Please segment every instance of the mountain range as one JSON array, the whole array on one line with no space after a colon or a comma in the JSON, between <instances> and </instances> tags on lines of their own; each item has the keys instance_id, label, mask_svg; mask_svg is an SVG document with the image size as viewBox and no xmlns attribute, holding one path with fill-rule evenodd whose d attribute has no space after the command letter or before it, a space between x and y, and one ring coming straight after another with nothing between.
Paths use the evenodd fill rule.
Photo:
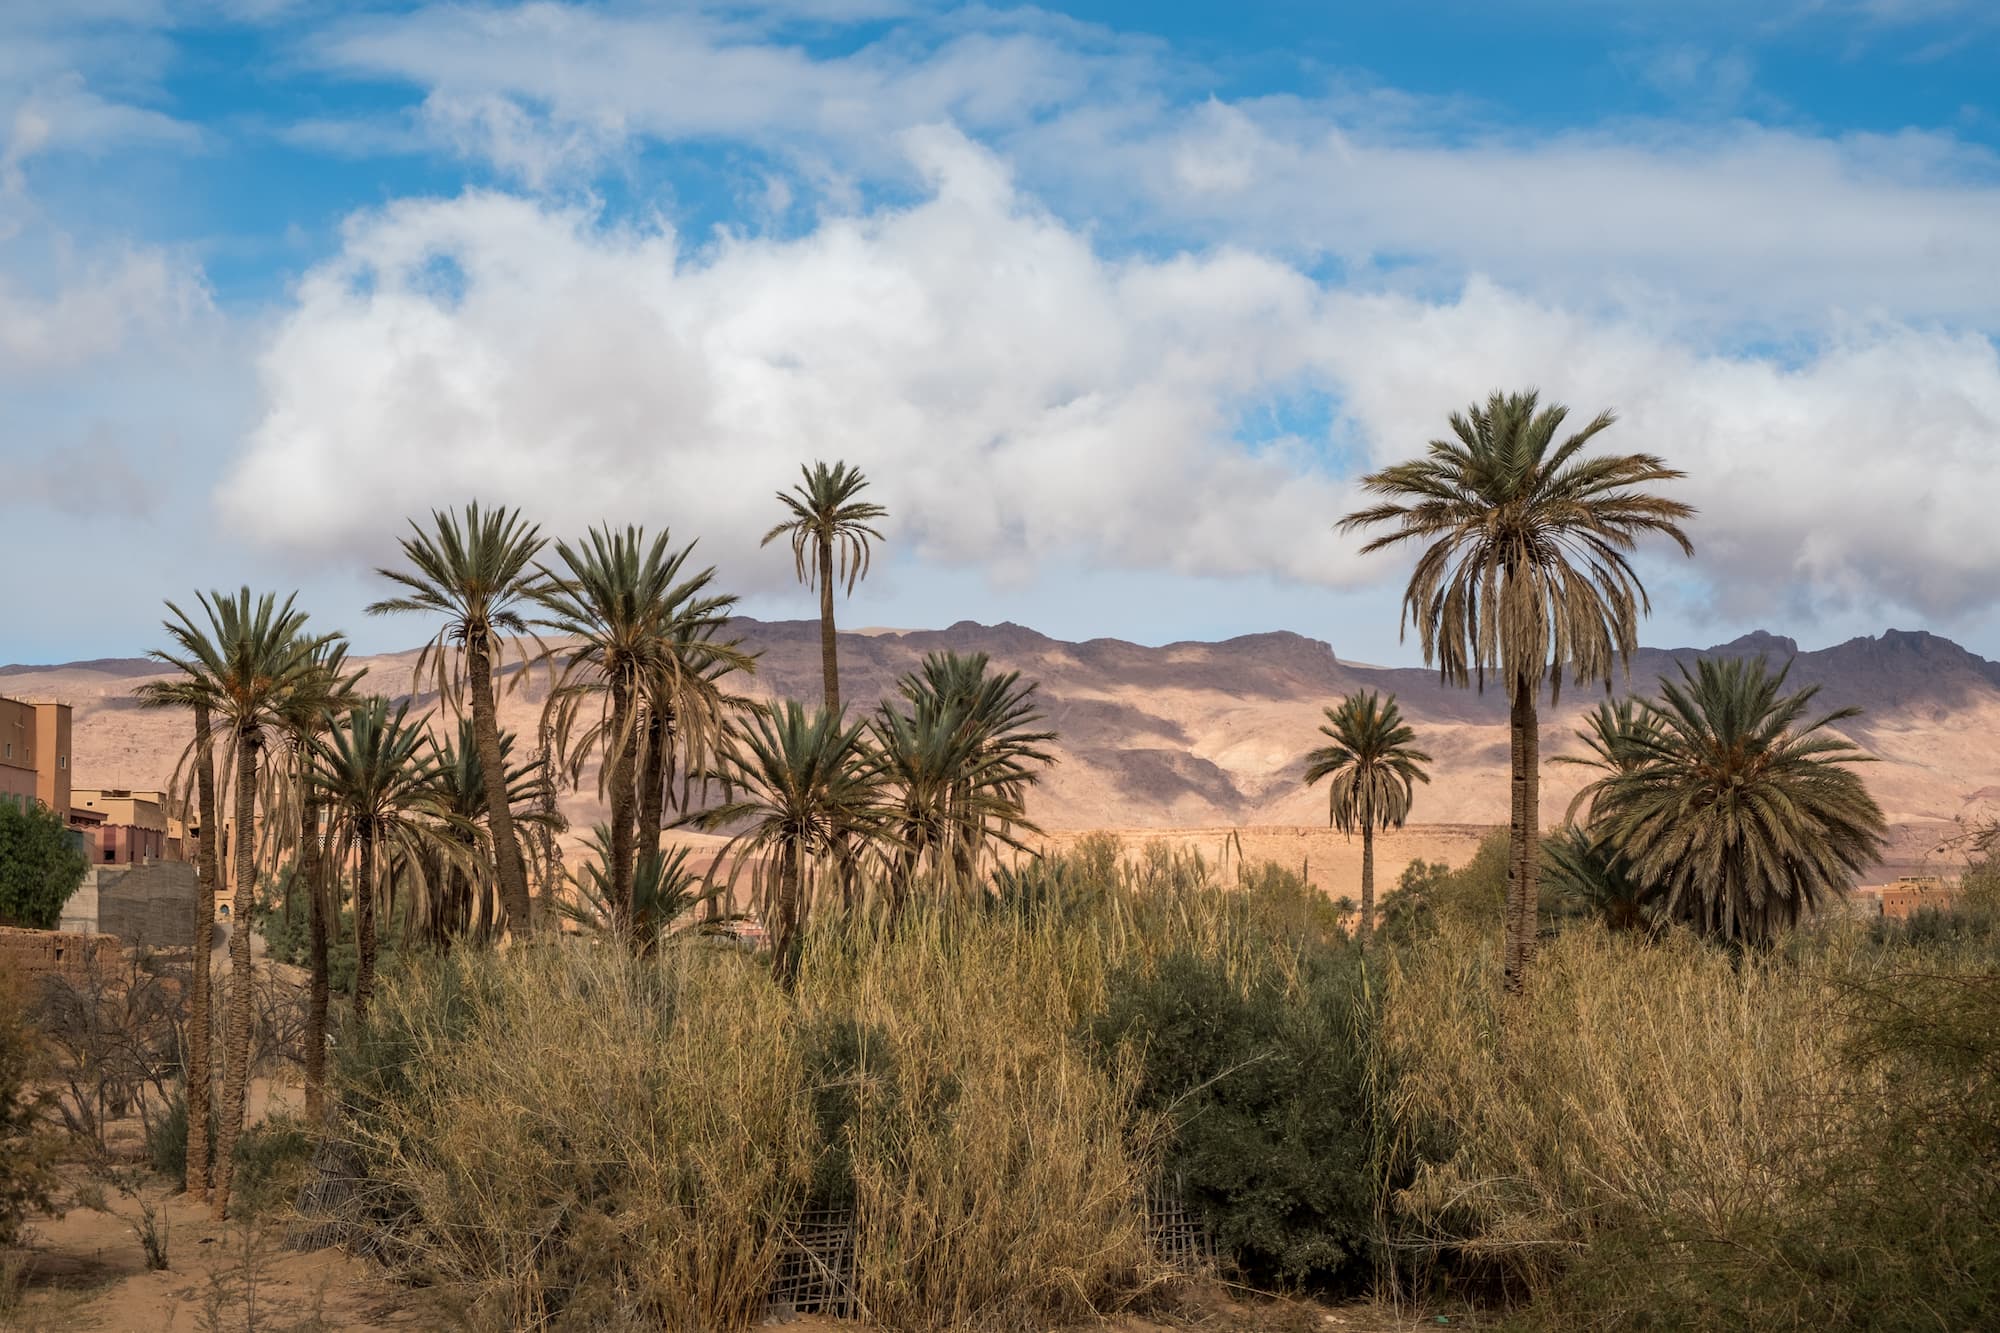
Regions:
<instances>
[{"instance_id":1,"label":"mountain range","mask_svg":"<svg viewBox=\"0 0 2000 1333\"><path fill-rule=\"evenodd\" d=\"M1322 708L1355 688L1394 693L1433 761L1431 784L1419 790L1414 821L1459 829L1446 860L1468 855L1480 827L1505 822L1507 807L1507 709L1501 692L1446 687L1431 670L1370 667L1342 660L1330 644L1285 631L1152 647L1109 639L1065 643L1016 624L960 623L943 630L843 632L840 641L844 696L855 701L880 699L929 652L978 652L1036 682L1059 758L1034 795L1030 812L1053 834L1090 829L1205 831L1272 825L1305 834L1325 826L1325 791L1301 786L1302 756L1315 745ZM1817 707L1863 709L1839 729L1876 758L1863 775L1898 832L1883 873L1922 864L1959 821L1989 817L2000 807L2000 666L1928 632L1891 631L1804 653L1793 640L1761 632L1703 649L1642 649L1619 691L1652 692L1659 678L1704 655L1762 655L1789 668L1793 685L1818 687ZM137 709L130 690L160 667L141 658L0 668L0 694L72 703L74 771L79 785L144 788L166 785L186 736L186 719ZM746 694L816 699L821 689L817 623L741 620L732 627L761 658ZM1573 728L1604 692L1573 687L1543 713L1543 755L1579 751ZM532 737L546 673L516 669L502 705L502 723ZM363 658L373 689L392 694L411 692L414 651ZM1544 765L1543 818L1558 821L1584 774L1561 765ZM597 817L591 779L568 801L573 821Z\"/></svg>"}]
</instances>

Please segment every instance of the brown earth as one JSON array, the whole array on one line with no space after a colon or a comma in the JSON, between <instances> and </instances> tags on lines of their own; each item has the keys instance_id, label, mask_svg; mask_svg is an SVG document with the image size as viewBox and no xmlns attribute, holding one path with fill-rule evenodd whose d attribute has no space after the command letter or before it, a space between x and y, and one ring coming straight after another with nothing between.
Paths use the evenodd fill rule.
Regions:
<instances>
[{"instance_id":1,"label":"brown earth","mask_svg":"<svg viewBox=\"0 0 2000 1333\"><path fill-rule=\"evenodd\" d=\"M1307 865L1323 888L1351 893L1360 846L1325 831L1325 791L1300 784L1303 755L1316 744L1320 709L1354 688L1394 692L1435 762L1414 813L1419 826L1384 840L1379 868L1385 885L1414 857L1460 863L1478 841L1470 830L1506 820L1508 754L1505 703L1497 693L1444 687L1431 672L1343 663L1328 644L1285 632L1151 648L1115 640L1061 642L1017 625L960 624L939 632L875 630L841 636L844 694L857 701L881 698L930 651L981 651L1038 683L1059 759L1032 800L1031 811L1056 839L1083 829L1121 829L1130 843L1168 832L1175 843L1205 847L1238 829L1251 856ZM1631 666L1631 688L1649 691L1661 675L1702 654L1761 654L1790 663L1793 683L1822 687L1817 704L1865 710L1841 729L1878 759L1864 776L1898 831L1876 879L1957 858L1938 849L1960 820L2000 814L2000 666L1926 632L1892 632L1802 654L1791 641L1760 633L1711 649L1640 650ZM75 707L74 767L79 784L154 788L168 783L186 738L185 718L137 709L130 689L160 669L142 658L0 669L0 690L13 697L65 699ZM746 645L763 654L748 694L817 699L820 671L815 623L738 621ZM1601 694L1574 688L1544 712L1543 755L1580 751L1572 730ZM531 738L547 687L545 671L516 671L502 705L504 724ZM365 658L371 687L392 694L411 691L414 651ZM1544 765L1543 817L1558 822L1583 775L1560 764ZM591 772L565 808L578 828L602 816Z\"/></svg>"}]
</instances>

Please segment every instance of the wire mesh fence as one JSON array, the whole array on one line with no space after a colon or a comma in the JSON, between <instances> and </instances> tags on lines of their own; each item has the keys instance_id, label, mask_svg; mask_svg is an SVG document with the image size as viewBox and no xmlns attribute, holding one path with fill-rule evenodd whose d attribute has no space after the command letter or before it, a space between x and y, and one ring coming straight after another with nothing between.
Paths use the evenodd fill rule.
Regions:
<instances>
[{"instance_id":1,"label":"wire mesh fence","mask_svg":"<svg viewBox=\"0 0 2000 1333\"><path fill-rule=\"evenodd\" d=\"M1148 1190L1145 1200L1145 1218L1148 1236L1157 1260L1170 1272L1190 1276L1207 1275L1215 1270L1215 1258L1213 1236L1204 1218L1186 1204L1179 1179L1173 1178L1158 1182Z\"/></svg>"},{"instance_id":2,"label":"wire mesh fence","mask_svg":"<svg viewBox=\"0 0 2000 1333\"><path fill-rule=\"evenodd\" d=\"M847 1318L856 1314L855 1289L856 1220L852 1207L806 1210L787 1225L788 1241L769 1289L767 1304L771 1317L783 1319L802 1314L821 1314Z\"/></svg>"}]
</instances>

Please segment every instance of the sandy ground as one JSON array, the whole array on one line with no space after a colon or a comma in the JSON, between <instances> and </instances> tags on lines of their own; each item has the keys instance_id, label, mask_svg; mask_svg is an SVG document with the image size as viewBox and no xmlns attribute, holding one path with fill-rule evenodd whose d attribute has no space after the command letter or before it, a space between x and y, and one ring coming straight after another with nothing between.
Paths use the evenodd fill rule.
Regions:
<instances>
[{"instance_id":1,"label":"sandy ground","mask_svg":"<svg viewBox=\"0 0 2000 1333\"><path fill-rule=\"evenodd\" d=\"M212 1224L203 1205L167 1192L163 1182L142 1191L143 1202L157 1209L168 1239L168 1270L149 1272L134 1228L141 1216L141 1201L115 1197L110 1214L73 1207L62 1219L37 1226L24 1297L12 1313L0 1313L0 1330L38 1333L77 1330L177 1333L181 1330L265 1330L269 1333L433 1329L453 1326L448 1311L425 1292L393 1284L375 1264L330 1250L305 1255L282 1250L280 1224ZM1259 1333L1387 1333L1418 1328L1477 1327L1465 1318L1364 1303L1331 1306L1234 1294L1218 1284L1187 1293L1166 1310L1111 1316L1096 1327L1108 1333L1165 1333L1169 1330L1244 1330ZM869 1333L865 1324L807 1316L782 1325L799 1333Z\"/></svg>"},{"instance_id":2,"label":"sandy ground","mask_svg":"<svg viewBox=\"0 0 2000 1333\"><path fill-rule=\"evenodd\" d=\"M281 1249L282 1230L277 1223L211 1223L206 1206L168 1191L164 1181L148 1181L136 1199L109 1194L106 1213L72 1205L61 1219L35 1224L24 1289L16 1310L0 1314L0 1330L106 1330L161 1333L212 1329L317 1330L426 1329L442 1323L423 1295L386 1282L376 1266L331 1250L302 1255ZM150 1272L136 1229L147 1206L154 1208L166 1242L167 1270Z\"/></svg>"}]
</instances>

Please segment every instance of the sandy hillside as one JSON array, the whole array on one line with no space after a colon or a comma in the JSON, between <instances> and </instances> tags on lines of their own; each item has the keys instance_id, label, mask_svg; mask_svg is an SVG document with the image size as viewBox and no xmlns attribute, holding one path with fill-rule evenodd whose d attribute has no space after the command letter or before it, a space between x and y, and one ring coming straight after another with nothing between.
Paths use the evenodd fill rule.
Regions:
<instances>
[{"instance_id":1,"label":"sandy hillside","mask_svg":"<svg viewBox=\"0 0 2000 1333\"><path fill-rule=\"evenodd\" d=\"M1248 854L1307 865L1323 886L1347 880L1358 870L1359 847L1325 831L1324 793L1299 784L1302 755L1315 744L1321 708L1356 687L1395 692L1435 761L1433 783L1419 791L1415 828L1387 840L1381 852L1385 880L1415 857L1460 863L1477 843L1477 829L1506 819L1508 750L1504 701L1496 694L1442 687L1429 671L1366 667L1342 661L1328 644L1286 632L1148 647L1112 640L1066 643L1018 626L964 623L939 631L874 630L841 636L844 694L855 700L880 699L930 651L980 652L1038 682L1060 758L1032 802L1033 813L1053 833L1117 828L1133 843L1159 830L1188 845L1221 844L1223 829L1243 829ZM1820 703L1866 710L1844 730L1879 758L1866 779L1899 831L1883 874L1923 865L1957 818L2000 811L2000 667L1928 633L1893 632L1801 654L1791 641L1760 633L1710 649L1643 650L1632 665L1633 688L1649 689L1661 674L1703 653L1762 654L1793 660L1792 681L1821 686ZM67 699L76 708L75 771L80 784L144 787L166 783L186 735L185 718L137 709L129 692L158 668L140 658L0 670L0 691L14 697ZM738 630L762 658L748 693L813 699L820 691L817 628L813 622L743 622ZM1602 696L1580 689L1544 711L1543 753L1576 752L1576 716ZM503 722L533 741L547 677L533 670L503 700ZM365 659L373 687L391 694L412 690L413 651ZM1581 775L1552 763L1544 767L1543 811L1558 820ZM591 774L565 804L579 827L601 816Z\"/></svg>"}]
</instances>

